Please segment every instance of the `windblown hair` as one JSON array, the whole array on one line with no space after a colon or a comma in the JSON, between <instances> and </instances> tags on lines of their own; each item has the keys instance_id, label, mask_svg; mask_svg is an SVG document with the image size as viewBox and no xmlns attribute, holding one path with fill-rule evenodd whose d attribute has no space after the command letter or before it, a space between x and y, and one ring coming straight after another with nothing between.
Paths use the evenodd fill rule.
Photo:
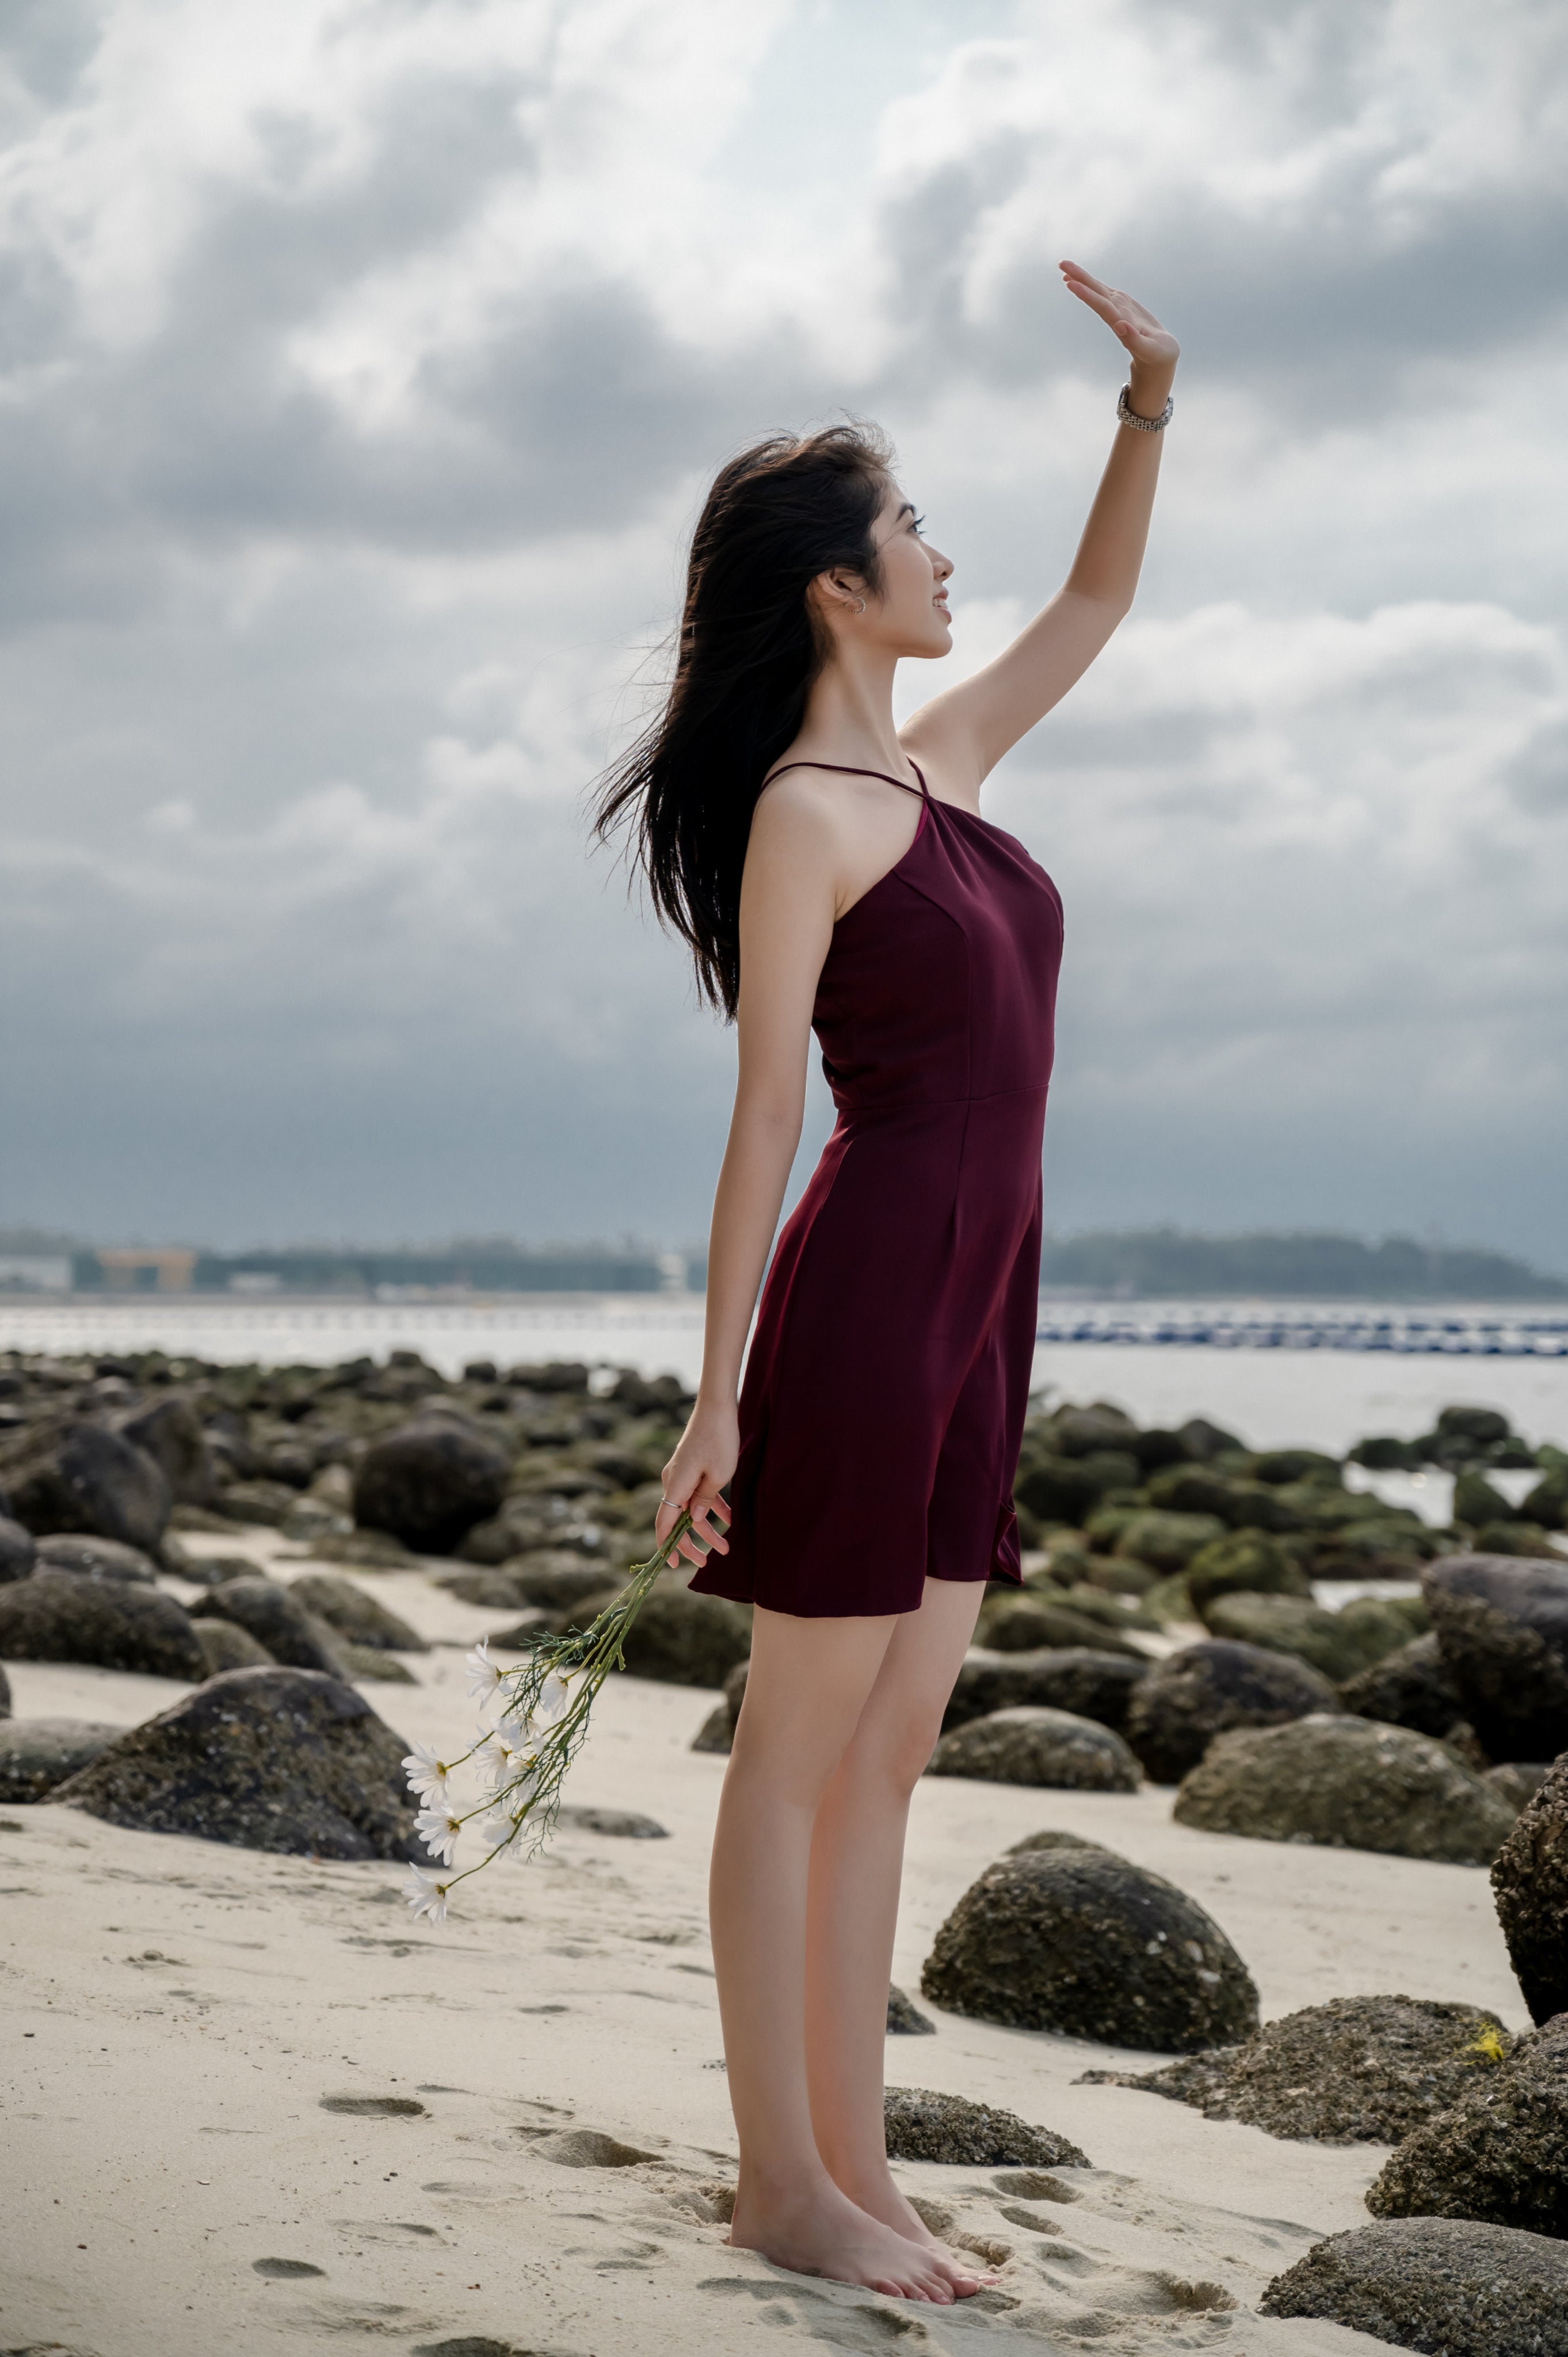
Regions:
<instances>
[{"instance_id":1,"label":"windblown hair","mask_svg":"<svg viewBox=\"0 0 1568 2357\"><path fill-rule=\"evenodd\" d=\"M689 944L702 997L734 1019L739 991L738 910L743 866L756 803L769 770L800 731L810 688L831 653L831 640L807 594L814 577L835 567L852 571L875 595L882 575L871 532L889 482L894 454L875 426L850 422L807 436L774 435L737 456L719 471L693 533L673 680L660 715L599 783L595 798L595 834L603 840L625 825L660 918Z\"/></svg>"}]
</instances>

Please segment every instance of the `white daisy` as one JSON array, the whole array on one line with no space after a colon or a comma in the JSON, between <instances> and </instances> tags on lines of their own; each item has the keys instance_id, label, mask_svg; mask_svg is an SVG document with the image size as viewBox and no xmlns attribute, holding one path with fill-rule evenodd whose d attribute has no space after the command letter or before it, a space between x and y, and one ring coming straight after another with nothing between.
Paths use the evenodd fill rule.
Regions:
<instances>
[{"instance_id":1,"label":"white daisy","mask_svg":"<svg viewBox=\"0 0 1568 2357\"><path fill-rule=\"evenodd\" d=\"M451 1770L429 1747L417 1743L402 1762L410 1789L425 1806L443 1807L446 1801L446 1781Z\"/></svg>"},{"instance_id":2,"label":"white daisy","mask_svg":"<svg viewBox=\"0 0 1568 2357\"><path fill-rule=\"evenodd\" d=\"M478 1833L488 1853L510 1841L518 1821L508 1808L499 1806L479 1822Z\"/></svg>"},{"instance_id":3,"label":"white daisy","mask_svg":"<svg viewBox=\"0 0 1568 2357\"><path fill-rule=\"evenodd\" d=\"M462 1828L462 1819L448 1806L426 1806L417 1813L415 1830L431 1856L448 1865L453 1864L456 1846Z\"/></svg>"},{"instance_id":4,"label":"white daisy","mask_svg":"<svg viewBox=\"0 0 1568 2357\"><path fill-rule=\"evenodd\" d=\"M470 1699L485 1700L492 1695L501 1684L501 1673L496 1664L490 1661L488 1651L489 1640L487 1635L466 1658Z\"/></svg>"},{"instance_id":5,"label":"white daisy","mask_svg":"<svg viewBox=\"0 0 1568 2357\"><path fill-rule=\"evenodd\" d=\"M535 1706L535 1716L546 1724L553 1723L565 1714L572 1700L568 1684L568 1676L553 1674L545 1679Z\"/></svg>"},{"instance_id":6,"label":"white daisy","mask_svg":"<svg viewBox=\"0 0 1568 2357\"><path fill-rule=\"evenodd\" d=\"M446 1920L448 1902L448 1881L412 1864L403 1889L403 1894L415 1917L427 1916L434 1924L442 1924Z\"/></svg>"}]
</instances>

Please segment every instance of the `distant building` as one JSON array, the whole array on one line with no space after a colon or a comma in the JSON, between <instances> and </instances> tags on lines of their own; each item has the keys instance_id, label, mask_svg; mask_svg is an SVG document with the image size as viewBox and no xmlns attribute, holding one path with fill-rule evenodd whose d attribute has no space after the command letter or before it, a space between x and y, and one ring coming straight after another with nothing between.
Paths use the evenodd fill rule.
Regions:
<instances>
[{"instance_id":1,"label":"distant building","mask_svg":"<svg viewBox=\"0 0 1568 2357\"><path fill-rule=\"evenodd\" d=\"M193 1249L170 1247L165 1248L102 1248L95 1254L108 1288L114 1291L154 1289L162 1292L189 1292L198 1254Z\"/></svg>"},{"instance_id":2,"label":"distant building","mask_svg":"<svg viewBox=\"0 0 1568 2357\"><path fill-rule=\"evenodd\" d=\"M15 1253L0 1254L0 1291L70 1291L73 1280L73 1264L70 1254Z\"/></svg>"}]
</instances>

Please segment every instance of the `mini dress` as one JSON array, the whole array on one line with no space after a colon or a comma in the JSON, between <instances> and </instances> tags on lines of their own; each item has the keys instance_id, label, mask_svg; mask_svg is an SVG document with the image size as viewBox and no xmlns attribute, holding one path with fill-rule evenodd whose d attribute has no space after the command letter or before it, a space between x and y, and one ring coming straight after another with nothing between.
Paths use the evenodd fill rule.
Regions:
<instances>
[{"instance_id":1,"label":"mini dress","mask_svg":"<svg viewBox=\"0 0 1568 2357\"><path fill-rule=\"evenodd\" d=\"M910 849L836 921L811 1018L839 1116L810 1182L779 1233L763 1289L739 1397L740 1450L729 1493L729 1553L709 1555L689 1587L801 1618L887 1615L919 1609L927 1577L966 1581L1021 1578L1013 1487L1028 1395L1037 1318L1042 1192L1041 1153L1063 932L1061 900L1052 881L1016 839L975 813L933 798L920 778L921 817Z\"/></svg>"}]
</instances>

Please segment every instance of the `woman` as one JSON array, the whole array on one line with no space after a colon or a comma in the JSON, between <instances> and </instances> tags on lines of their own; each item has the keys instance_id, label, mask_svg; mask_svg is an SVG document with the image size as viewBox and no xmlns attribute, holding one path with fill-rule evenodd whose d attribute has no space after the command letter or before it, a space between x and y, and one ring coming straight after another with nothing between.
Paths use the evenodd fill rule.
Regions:
<instances>
[{"instance_id":1,"label":"woman","mask_svg":"<svg viewBox=\"0 0 1568 2357\"><path fill-rule=\"evenodd\" d=\"M730 2239L788 2267L944 2304L980 2287L933 2238L890 2177L882 2120L885 2021L908 1804L932 1748L989 1579L1020 1577L1011 1501L1036 1318L1043 1122L1061 929L1056 888L1018 844L979 814L982 780L1092 662L1132 602L1144 546L1178 346L1139 303L1064 262L1067 288L1109 324L1131 359L1113 448L1066 585L1004 655L895 728L890 697L897 662L948 652L950 560L929 544L875 431L854 426L768 440L721 471L695 531L675 680L664 715L608 781L599 831L630 818L659 910L690 944L703 993L739 1024L739 1085L712 1221L703 1370L692 1418L664 1472L660 1538L689 1510L693 1587L755 1604L750 1674L720 1804L710 1878L713 1946L741 2169ZM778 1241L736 1407L746 1337L799 1136L813 1027L842 1116L813 1178Z\"/></svg>"}]
</instances>

